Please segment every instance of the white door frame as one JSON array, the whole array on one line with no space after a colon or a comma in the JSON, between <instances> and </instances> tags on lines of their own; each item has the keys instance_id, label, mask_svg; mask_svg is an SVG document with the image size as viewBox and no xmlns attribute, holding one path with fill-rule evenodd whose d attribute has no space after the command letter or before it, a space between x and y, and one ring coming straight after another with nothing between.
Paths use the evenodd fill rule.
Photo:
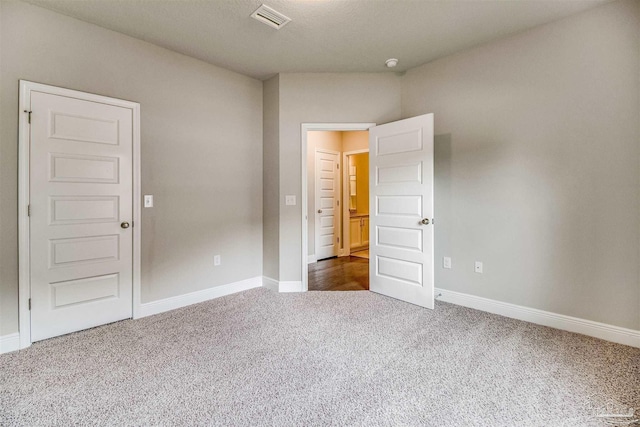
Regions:
<instances>
[{"instance_id":1,"label":"white door frame","mask_svg":"<svg viewBox=\"0 0 640 427\"><path fill-rule=\"evenodd\" d=\"M343 253L344 256L350 256L350 225L349 194L350 194L349 187L349 169L348 156L358 154L369 153L369 149L361 149L345 152L343 152L343 157L342 161L343 165L343 174L342 176L343 184L342 205L343 203L342 216L343 216L342 227L343 232L342 235L344 248ZM369 179L368 175L366 179Z\"/></svg>"},{"instance_id":2,"label":"white door frame","mask_svg":"<svg viewBox=\"0 0 640 427\"><path fill-rule=\"evenodd\" d=\"M319 152L324 153L332 154L336 155L338 167L338 171L344 167L341 164L341 152L329 149L320 148L316 148L314 154L314 196L314 214L318 207L318 183L317 156ZM317 261L319 249L319 241L318 237L319 225L319 218L315 216L314 233L315 233L314 240L314 257ZM340 238L342 235L342 221L341 220L337 221L337 228L336 233ZM338 185L337 191L338 195L337 198L342 204L342 187ZM343 212L338 207L334 207L335 211L340 218ZM343 252L338 245L337 251L339 256L343 256ZM338 173L340 179L342 174Z\"/></svg>"},{"instance_id":3,"label":"white door frame","mask_svg":"<svg viewBox=\"0 0 640 427\"><path fill-rule=\"evenodd\" d=\"M20 349L31 346L31 319L29 306L30 292L30 238L28 208L30 197L29 191L30 185L30 126L29 119L31 108L31 92L41 92L132 109L133 121L133 222L133 304L132 311L134 319L140 317L140 297L141 281L140 276L141 254L141 221L140 200L141 196L140 143L140 104L133 102L28 81L20 80L19 121L19 132L18 199L19 203L18 216L19 240L19 285L18 289Z\"/></svg>"},{"instance_id":4,"label":"white door frame","mask_svg":"<svg viewBox=\"0 0 640 427\"><path fill-rule=\"evenodd\" d=\"M308 196L307 186L308 177L307 158L308 152L307 131L357 131L368 130L377 123L301 123L301 196L302 233L301 258L302 292L308 291Z\"/></svg>"}]
</instances>

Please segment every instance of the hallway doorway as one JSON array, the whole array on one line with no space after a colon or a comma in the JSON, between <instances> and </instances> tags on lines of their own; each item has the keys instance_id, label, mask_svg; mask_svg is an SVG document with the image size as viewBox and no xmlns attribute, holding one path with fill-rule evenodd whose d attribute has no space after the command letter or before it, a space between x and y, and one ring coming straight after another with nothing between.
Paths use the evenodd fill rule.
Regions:
<instances>
[{"instance_id":1,"label":"hallway doorway","mask_svg":"<svg viewBox=\"0 0 640 427\"><path fill-rule=\"evenodd\" d=\"M369 261L368 257L369 241L369 170L368 166L369 136L368 129L357 130L310 130L306 132L307 200L307 208L306 212L308 244L307 261L308 269L306 273L307 290L328 291L350 291L369 290Z\"/></svg>"}]
</instances>

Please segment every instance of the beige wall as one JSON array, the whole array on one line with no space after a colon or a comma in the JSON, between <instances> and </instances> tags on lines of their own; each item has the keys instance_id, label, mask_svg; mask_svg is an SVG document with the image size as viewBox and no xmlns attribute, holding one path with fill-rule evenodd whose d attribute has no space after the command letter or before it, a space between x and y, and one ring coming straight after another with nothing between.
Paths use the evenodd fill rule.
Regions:
<instances>
[{"instance_id":1,"label":"beige wall","mask_svg":"<svg viewBox=\"0 0 640 427\"><path fill-rule=\"evenodd\" d=\"M309 220L308 223L308 255L315 255L315 197L315 149L325 149L335 151L342 153L342 146L343 132L337 131L309 131L307 135L307 167L308 215ZM338 155L341 162L342 155ZM341 183L339 189L343 188Z\"/></svg>"},{"instance_id":2,"label":"beige wall","mask_svg":"<svg viewBox=\"0 0 640 427\"><path fill-rule=\"evenodd\" d=\"M279 220L280 210L279 169L280 165L279 156L279 76L277 75L263 83L263 208L263 275L276 280L279 276Z\"/></svg>"},{"instance_id":3,"label":"beige wall","mask_svg":"<svg viewBox=\"0 0 640 427\"><path fill-rule=\"evenodd\" d=\"M155 195L155 208L142 210L142 299L146 302L262 275L262 83L258 81L102 28L23 3L2 1L1 60L0 205L1 335L17 332L17 152L18 80L23 79L135 101L141 103L142 155L142 192ZM213 254L222 255L222 266L213 268Z\"/></svg>"},{"instance_id":4,"label":"beige wall","mask_svg":"<svg viewBox=\"0 0 640 427\"><path fill-rule=\"evenodd\" d=\"M368 122L383 123L395 120L400 117L400 78L391 73L313 74L285 73L280 76L280 195L293 194L301 201L301 123L311 123ZM280 197L280 277L275 279L283 281L301 281L301 236L302 218L300 206L284 206L284 197Z\"/></svg>"},{"instance_id":5,"label":"beige wall","mask_svg":"<svg viewBox=\"0 0 640 427\"><path fill-rule=\"evenodd\" d=\"M633 329L640 328L640 1L617 1L529 31L410 70L402 81L402 117L435 112L435 210L436 286L465 293ZM442 270L442 256L452 256L453 270ZM474 260L484 261L484 275L473 273Z\"/></svg>"},{"instance_id":6,"label":"beige wall","mask_svg":"<svg viewBox=\"0 0 640 427\"><path fill-rule=\"evenodd\" d=\"M346 152L360 150L368 150L369 146L369 131L344 131L343 134L343 150Z\"/></svg>"}]
</instances>

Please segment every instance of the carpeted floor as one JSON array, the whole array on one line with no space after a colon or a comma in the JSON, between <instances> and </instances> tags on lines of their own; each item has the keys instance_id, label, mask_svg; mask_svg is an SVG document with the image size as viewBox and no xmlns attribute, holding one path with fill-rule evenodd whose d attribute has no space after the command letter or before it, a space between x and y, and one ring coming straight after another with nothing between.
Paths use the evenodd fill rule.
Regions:
<instances>
[{"instance_id":1,"label":"carpeted floor","mask_svg":"<svg viewBox=\"0 0 640 427\"><path fill-rule=\"evenodd\" d=\"M262 288L135 321L125 321L37 343L25 350L0 356L0 426L89 425L349 426L573 426L607 425L596 416L605 412L626 412L629 407L640 410L640 350L439 302L434 312L368 292L312 292L297 294L277 294Z\"/></svg>"}]
</instances>

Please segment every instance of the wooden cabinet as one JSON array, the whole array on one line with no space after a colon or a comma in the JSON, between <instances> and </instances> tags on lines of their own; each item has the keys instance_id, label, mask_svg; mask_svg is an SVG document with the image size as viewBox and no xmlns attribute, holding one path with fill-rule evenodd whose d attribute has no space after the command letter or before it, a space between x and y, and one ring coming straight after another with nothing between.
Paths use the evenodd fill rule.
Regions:
<instances>
[{"instance_id":1,"label":"wooden cabinet","mask_svg":"<svg viewBox=\"0 0 640 427\"><path fill-rule=\"evenodd\" d=\"M351 217L350 220L350 249L352 250L355 248L362 246L362 234L361 217Z\"/></svg>"},{"instance_id":2,"label":"wooden cabinet","mask_svg":"<svg viewBox=\"0 0 640 427\"><path fill-rule=\"evenodd\" d=\"M367 215L366 217L362 217L362 229L361 227L362 233L362 245L368 247L369 245L369 218Z\"/></svg>"},{"instance_id":3,"label":"wooden cabinet","mask_svg":"<svg viewBox=\"0 0 640 427\"><path fill-rule=\"evenodd\" d=\"M368 214L364 216L358 216L350 218L350 248L351 252L368 248L369 242L369 219Z\"/></svg>"}]
</instances>

